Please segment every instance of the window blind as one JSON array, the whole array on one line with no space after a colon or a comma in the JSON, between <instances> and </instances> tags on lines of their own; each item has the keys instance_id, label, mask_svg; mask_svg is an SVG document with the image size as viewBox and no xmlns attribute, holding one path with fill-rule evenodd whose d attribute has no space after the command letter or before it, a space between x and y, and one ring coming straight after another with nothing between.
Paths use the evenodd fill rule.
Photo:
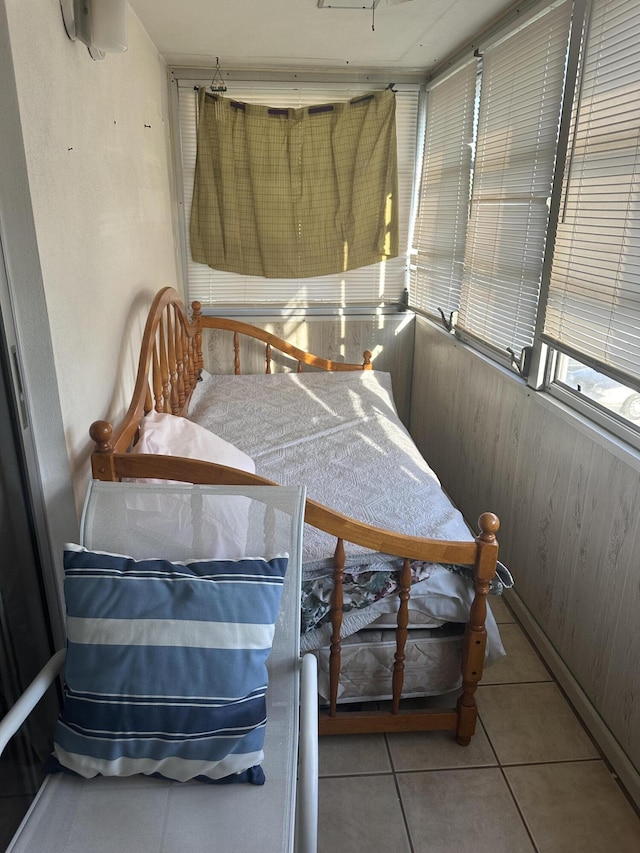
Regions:
<instances>
[{"instance_id":1,"label":"window blind","mask_svg":"<svg viewBox=\"0 0 640 853\"><path fill-rule=\"evenodd\" d=\"M178 102L183 205L183 246L186 258L186 274L190 301L196 299L209 306L216 305L251 307L262 305L289 307L322 306L377 306L400 301L406 286L408 263L408 236L415 162L419 91L418 84L398 84L396 98L396 122L398 161L399 229L401 256L383 262L337 275L295 279L269 279L219 271L193 261L190 254L188 235L197 145L197 93L193 86L209 84L210 80L197 81L184 79L178 81ZM374 88L371 84L249 82L231 83L226 96L250 103L259 103L277 107L294 108L352 98Z\"/></svg>"},{"instance_id":2,"label":"window blind","mask_svg":"<svg viewBox=\"0 0 640 853\"><path fill-rule=\"evenodd\" d=\"M568 1L544 11L512 33L484 49L476 152L459 321L459 328L500 350L510 348L518 352L533 342L548 220L548 203L551 192L565 68L571 8Z\"/></svg>"},{"instance_id":3,"label":"window blind","mask_svg":"<svg viewBox=\"0 0 640 853\"><path fill-rule=\"evenodd\" d=\"M543 335L545 340L621 377L640 381L640 6L636 0L595 0L592 6L572 114L572 120Z\"/></svg>"},{"instance_id":4,"label":"window blind","mask_svg":"<svg viewBox=\"0 0 640 853\"><path fill-rule=\"evenodd\" d=\"M426 129L418 211L414 228L414 261L411 272L410 305L436 315L441 309L447 316L459 307L468 214L477 76L477 59L472 59L451 74L433 84L428 90Z\"/></svg>"}]
</instances>

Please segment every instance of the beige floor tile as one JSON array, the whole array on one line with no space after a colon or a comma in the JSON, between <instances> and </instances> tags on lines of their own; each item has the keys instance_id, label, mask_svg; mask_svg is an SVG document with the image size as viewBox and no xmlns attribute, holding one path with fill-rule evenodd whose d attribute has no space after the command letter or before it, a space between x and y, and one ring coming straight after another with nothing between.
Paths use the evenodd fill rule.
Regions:
<instances>
[{"instance_id":1,"label":"beige floor tile","mask_svg":"<svg viewBox=\"0 0 640 853\"><path fill-rule=\"evenodd\" d=\"M539 763L597 758L599 754L577 718L555 683L541 683L480 686L477 692L478 707L483 726L501 764Z\"/></svg>"},{"instance_id":2,"label":"beige floor tile","mask_svg":"<svg viewBox=\"0 0 640 853\"><path fill-rule=\"evenodd\" d=\"M362 734L360 735L348 735L326 736L319 738L319 776L334 776L379 773L387 773L392 770L383 734Z\"/></svg>"},{"instance_id":3,"label":"beige floor tile","mask_svg":"<svg viewBox=\"0 0 640 853\"><path fill-rule=\"evenodd\" d=\"M481 684L551 681L552 677L542 662L520 626L516 624L503 623L500 627L500 633L506 653L506 657L486 668L483 673Z\"/></svg>"},{"instance_id":4,"label":"beige floor tile","mask_svg":"<svg viewBox=\"0 0 640 853\"><path fill-rule=\"evenodd\" d=\"M394 853L409 853L410 849L400 804L392 775L384 776L346 777L319 780L318 853L372 853L387 851Z\"/></svg>"},{"instance_id":5,"label":"beige floor tile","mask_svg":"<svg viewBox=\"0 0 640 853\"><path fill-rule=\"evenodd\" d=\"M489 596L489 604L497 624L512 623L516 622L516 620L502 596Z\"/></svg>"},{"instance_id":6,"label":"beige floor tile","mask_svg":"<svg viewBox=\"0 0 640 853\"><path fill-rule=\"evenodd\" d=\"M637 853L640 849L640 820L612 778L605 764L600 760L594 761L506 768L505 774L540 853Z\"/></svg>"},{"instance_id":7,"label":"beige floor tile","mask_svg":"<svg viewBox=\"0 0 640 853\"><path fill-rule=\"evenodd\" d=\"M399 774L397 778L411 838L416 853L507 853L533 853L533 847L500 770L491 768ZM381 851L387 849L379 846L371 849Z\"/></svg>"},{"instance_id":8,"label":"beige floor tile","mask_svg":"<svg viewBox=\"0 0 640 853\"><path fill-rule=\"evenodd\" d=\"M453 732L431 732L387 734L394 770L399 771L445 769L496 766L497 760L481 724L479 723L469 746L464 747L456 743Z\"/></svg>"}]
</instances>

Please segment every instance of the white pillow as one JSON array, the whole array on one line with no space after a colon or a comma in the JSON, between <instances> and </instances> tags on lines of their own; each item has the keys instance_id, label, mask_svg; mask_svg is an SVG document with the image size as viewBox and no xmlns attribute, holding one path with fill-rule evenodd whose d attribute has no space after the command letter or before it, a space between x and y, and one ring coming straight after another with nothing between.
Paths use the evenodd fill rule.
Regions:
<instances>
[{"instance_id":1,"label":"white pillow","mask_svg":"<svg viewBox=\"0 0 640 853\"><path fill-rule=\"evenodd\" d=\"M250 499L242 496L237 497L205 495L196 511L193 496L169 491L155 496L153 503L149 497L139 498L135 495L127 495L127 511L131 515L142 509L146 516L140 527L150 539L148 547L155 556L164 556L182 543L190 548L197 547L200 559L235 559L245 556L248 531ZM131 452L180 456L224 465L255 474L255 464L249 456L227 441L183 417L152 411L142 419L139 439ZM129 482L170 484L175 481L152 479L136 479Z\"/></svg>"},{"instance_id":2,"label":"white pillow","mask_svg":"<svg viewBox=\"0 0 640 853\"><path fill-rule=\"evenodd\" d=\"M255 473L255 463L249 456L230 443L188 419L170 414L150 411L141 422L139 439L132 452L180 456L230 466L251 473Z\"/></svg>"}]
</instances>

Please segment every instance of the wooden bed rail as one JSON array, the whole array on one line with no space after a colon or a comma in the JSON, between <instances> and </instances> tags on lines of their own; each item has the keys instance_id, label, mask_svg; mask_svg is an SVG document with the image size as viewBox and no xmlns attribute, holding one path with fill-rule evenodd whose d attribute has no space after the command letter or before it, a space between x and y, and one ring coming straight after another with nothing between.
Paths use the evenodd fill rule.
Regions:
<instances>
[{"instance_id":1,"label":"wooden bed rail","mask_svg":"<svg viewBox=\"0 0 640 853\"><path fill-rule=\"evenodd\" d=\"M344 371L367 370L372 369L372 354L369 350L363 352L363 360L362 364L339 362L323 358L299 349L287 341L267 331L243 322L231 319L213 316L202 316L201 311L201 306L199 302L193 302L192 306L194 321L198 323L201 329L205 328L223 330L233 332L234 350L234 374L241 374L240 349L240 335L265 342L265 373L271 374L272 350L276 349L297 361L297 372L302 372L304 364L326 371Z\"/></svg>"}]
</instances>

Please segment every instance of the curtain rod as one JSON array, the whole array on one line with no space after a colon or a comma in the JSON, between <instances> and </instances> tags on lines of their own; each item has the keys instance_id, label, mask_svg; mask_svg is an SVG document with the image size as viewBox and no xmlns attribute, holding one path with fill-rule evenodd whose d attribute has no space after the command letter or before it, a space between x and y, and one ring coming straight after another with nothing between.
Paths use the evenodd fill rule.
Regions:
<instances>
[{"instance_id":1,"label":"curtain rod","mask_svg":"<svg viewBox=\"0 0 640 853\"><path fill-rule=\"evenodd\" d=\"M230 69L226 67L223 75L228 82L273 82L326 83L330 82L347 85L356 83L369 84L389 84L390 79L396 81L393 85L411 84L415 85L425 82L426 73L423 69L404 72L396 68L367 69L341 68L333 70L317 69L302 70L298 68L282 69ZM211 80L212 67L199 67L169 66L167 70L172 79L187 81L203 81L203 85Z\"/></svg>"}]
</instances>

